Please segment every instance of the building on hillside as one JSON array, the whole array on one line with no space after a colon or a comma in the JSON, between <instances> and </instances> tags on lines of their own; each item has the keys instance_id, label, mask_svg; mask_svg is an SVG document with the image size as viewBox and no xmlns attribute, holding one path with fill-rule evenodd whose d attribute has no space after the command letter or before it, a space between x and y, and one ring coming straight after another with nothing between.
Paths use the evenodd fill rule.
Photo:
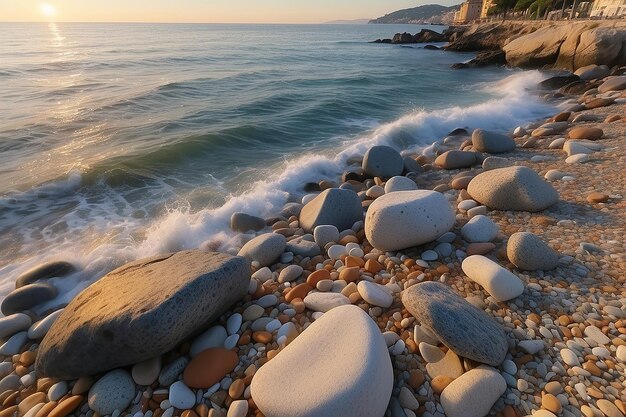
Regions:
<instances>
[{"instance_id":1,"label":"building on hillside","mask_svg":"<svg viewBox=\"0 0 626 417\"><path fill-rule=\"evenodd\" d=\"M489 10L493 4L493 1L491 0L484 0L482 3L482 7L480 17L482 19L487 18Z\"/></svg>"},{"instance_id":2,"label":"building on hillside","mask_svg":"<svg viewBox=\"0 0 626 417\"><path fill-rule=\"evenodd\" d=\"M591 9L590 16L593 17L617 18L621 17L626 16L626 0L595 0Z\"/></svg>"},{"instance_id":3,"label":"building on hillside","mask_svg":"<svg viewBox=\"0 0 626 417\"><path fill-rule=\"evenodd\" d=\"M480 18L483 5L483 0L468 0L461 4L461 7L459 11L455 13L454 24L465 24L471 22Z\"/></svg>"}]
</instances>

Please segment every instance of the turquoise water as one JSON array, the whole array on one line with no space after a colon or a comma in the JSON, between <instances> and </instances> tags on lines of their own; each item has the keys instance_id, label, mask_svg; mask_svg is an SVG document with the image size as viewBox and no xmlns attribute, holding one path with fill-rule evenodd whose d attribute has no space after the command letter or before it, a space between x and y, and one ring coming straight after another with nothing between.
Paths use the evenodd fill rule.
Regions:
<instances>
[{"instance_id":1,"label":"turquoise water","mask_svg":"<svg viewBox=\"0 0 626 417\"><path fill-rule=\"evenodd\" d=\"M65 259L78 263L83 269L68 286L77 290L121 262L155 253L197 246L206 240L218 239L225 249L237 246L238 238L227 231L229 214L240 209L260 215L274 214L284 202L298 200L305 182L336 179L351 156L359 155L372 143L386 143L401 149L418 149L442 138L449 129L460 126L505 129L547 113L546 108L523 91L542 76L496 68L459 71L448 68L453 63L468 60L474 55L425 50L418 46L391 46L368 42L398 32L420 30L416 25L221 25L143 24L14 24L0 24L0 214L0 295L7 294L17 273L45 259Z\"/></svg>"}]
</instances>

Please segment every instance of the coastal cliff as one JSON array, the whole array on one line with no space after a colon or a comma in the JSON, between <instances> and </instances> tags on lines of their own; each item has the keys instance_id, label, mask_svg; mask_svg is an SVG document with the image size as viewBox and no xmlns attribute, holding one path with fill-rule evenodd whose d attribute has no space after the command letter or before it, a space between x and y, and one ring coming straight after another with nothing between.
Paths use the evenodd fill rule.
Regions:
<instances>
[{"instance_id":1,"label":"coastal cliff","mask_svg":"<svg viewBox=\"0 0 626 417\"><path fill-rule=\"evenodd\" d=\"M591 64L612 66L626 64L626 22L595 21L575 22L506 22L479 24L468 27L467 30L452 35L447 50L464 51L504 50L507 64L514 67L535 68L548 66L558 69L574 70Z\"/></svg>"}]
</instances>

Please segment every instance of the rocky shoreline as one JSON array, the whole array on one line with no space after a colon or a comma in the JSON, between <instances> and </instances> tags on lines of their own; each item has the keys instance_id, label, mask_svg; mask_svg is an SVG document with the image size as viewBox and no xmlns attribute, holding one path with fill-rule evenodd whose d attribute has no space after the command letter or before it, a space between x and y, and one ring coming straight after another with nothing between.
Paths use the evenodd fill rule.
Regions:
<instances>
[{"instance_id":1,"label":"rocky shoreline","mask_svg":"<svg viewBox=\"0 0 626 417\"><path fill-rule=\"evenodd\" d=\"M57 295L48 279L71 273L73 266L63 262L44 265L22 275L1 305L6 317L0 318L0 417L130 416L137 417L351 416L394 417L568 416L626 416L626 251L625 158L623 153L626 68L612 69L610 77L602 67L591 67L572 80L557 76L540 84L547 99L564 110L548 120L516 128L508 135L481 130L479 125L455 130L419 154L403 155L387 146L374 146L341 179L301 185L309 192L300 202L288 204L274 219L260 219L252 213L234 213L230 227L248 239L237 254L216 253L211 242L202 248L133 262L107 274L60 310L34 315L33 308Z\"/></svg>"},{"instance_id":2,"label":"rocky shoreline","mask_svg":"<svg viewBox=\"0 0 626 417\"><path fill-rule=\"evenodd\" d=\"M578 21L574 22L530 21L505 21L507 22L485 23L463 26L452 26L441 33L425 29L414 35L407 33L397 33L392 39L377 39L375 43L405 44L447 42L444 46L425 45L426 49L444 49L450 51L478 52L478 57L466 63L455 64L453 68L479 67L489 65L504 65L521 68L540 68L573 71L589 65L605 65L609 67L626 65L626 23L619 21Z\"/></svg>"}]
</instances>

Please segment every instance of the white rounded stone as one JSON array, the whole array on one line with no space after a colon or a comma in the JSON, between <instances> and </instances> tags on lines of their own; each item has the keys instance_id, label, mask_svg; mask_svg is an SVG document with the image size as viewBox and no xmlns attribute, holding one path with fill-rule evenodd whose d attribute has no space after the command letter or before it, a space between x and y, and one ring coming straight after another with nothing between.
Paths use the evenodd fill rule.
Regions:
<instances>
[{"instance_id":1,"label":"white rounded stone","mask_svg":"<svg viewBox=\"0 0 626 417\"><path fill-rule=\"evenodd\" d=\"M357 289L362 298L369 304L385 308L389 308L393 302L393 297L385 288L378 284L372 282L366 281L360 281L357 286Z\"/></svg>"},{"instance_id":2,"label":"white rounded stone","mask_svg":"<svg viewBox=\"0 0 626 417\"><path fill-rule=\"evenodd\" d=\"M48 391L48 399L51 401L57 401L62 397L68 392L68 388L67 383L66 381L60 381L51 386Z\"/></svg>"},{"instance_id":3,"label":"white rounded stone","mask_svg":"<svg viewBox=\"0 0 626 417\"><path fill-rule=\"evenodd\" d=\"M507 301L517 297L523 293L524 289L524 284L518 277L506 269L496 263L485 257L480 255L472 255L463 260L462 265L462 269L467 276L475 282L482 286L491 296L499 302Z\"/></svg>"},{"instance_id":4,"label":"white rounded stone","mask_svg":"<svg viewBox=\"0 0 626 417\"><path fill-rule=\"evenodd\" d=\"M138 385L149 386L156 381L158 377L161 370L161 357L156 357L151 359L144 361L133 366L132 371L132 378Z\"/></svg>"},{"instance_id":5,"label":"white rounded stone","mask_svg":"<svg viewBox=\"0 0 626 417\"><path fill-rule=\"evenodd\" d=\"M281 270L279 275L278 282L282 283L286 282L290 282L295 280L301 276L303 272L303 268L298 265L290 265Z\"/></svg>"},{"instance_id":6,"label":"white rounded stone","mask_svg":"<svg viewBox=\"0 0 626 417\"><path fill-rule=\"evenodd\" d=\"M409 178L402 176L396 176L389 179L385 184L384 190L385 194L393 192L417 190L418 188L415 182Z\"/></svg>"},{"instance_id":7,"label":"white rounded stone","mask_svg":"<svg viewBox=\"0 0 626 417\"><path fill-rule=\"evenodd\" d=\"M393 370L385 342L375 322L361 308L350 305L333 309L314 322L299 336L275 357L260 368L255 374L250 387L253 400L264 415L275 417L291 417L295 416L324 417L333 415L345 417L380 417L384 414L390 399L393 383Z\"/></svg>"},{"instance_id":8,"label":"white rounded stone","mask_svg":"<svg viewBox=\"0 0 626 417\"><path fill-rule=\"evenodd\" d=\"M572 350L568 348L563 348L565 349L561 349L560 354L563 360L567 365L572 366L580 366L580 362L577 356Z\"/></svg>"},{"instance_id":9,"label":"white rounded stone","mask_svg":"<svg viewBox=\"0 0 626 417\"><path fill-rule=\"evenodd\" d=\"M499 397L505 392L507 385L505 379L493 368L486 366L481 366L471 370L458 377L443 390L440 397L441 404L447 417L482 417L486 416Z\"/></svg>"},{"instance_id":10,"label":"white rounded stone","mask_svg":"<svg viewBox=\"0 0 626 417\"><path fill-rule=\"evenodd\" d=\"M88 398L89 407L102 416L112 414L115 410L124 411L135 397L135 385L129 373L123 370L118 369L109 372L94 384L89 391Z\"/></svg>"},{"instance_id":11,"label":"white rounded stone","mask_svg":"<svg viewBox=\"0 0 626 417\"><path fill-rule=\"evenodd\" d=\"M443 194L434 191L420 190L413 191L399 191L384 195L372 203L368 209L365 221L365 230L368 241L377 249L385 251L392 251L416 246L433 241L448 231L454 226L455 216L448 201Z\"/></svg>"},{"instance_id":12,"label":"white rounded stone","mask_svg":"<svg viewBox=\"0 0 626 417\"><path fill-rule=\"evenodd\" d=\"M339 242L339 230L333 225L320 225L314 228L313 234L314 236L314 240L320 247L324 247L327 244L331 242Z\"/></svg>"},{"instance_id":13,"label":"white rounded stone","mask_svg":"<svg viewBox=\"0 0 626 417\"><path fill-rule=\"evenodd\" d=\"M345 246L339 245L332 245L328 250L328 255L330 259L339 260L342 256L347 255L347 249Z\"/></svg>"},{"instance_id":14,"label":"white rounded stone","mask_svg":"<svg viewBox=\"0 0 626 417\"><path fill-rule=\"evenodd\" d=\"M271 270L267 267L263 267L255 272L256 273L252 274L252 278L262 283L263 283L271 279L272 279L273 275Z\"/></svg>"},{"instance_id":15,"label":"white rounded stone","mask_svg":"<svg viewBox=\"0 0 626 417\"><path fill-rule=\"evenodd\" d=\"M226 327L228 335L232 335L238 332L241 326L243 320L242 315L238 313L234 313L228 318Z\"/></svg>"},{"instance_id":16,"label":"white rounded stone","mask_svg":"<svg viewBox=\"0 0 626 417\"><path fill-rule=\"evenodd\" d=\"M344 305L350 304L350 300L340 293L324 292L318 292L316 293L309 293L304 300L305 306L310 310L318 312L327 312L334 308Z\"/></svg>"},{"instance_id":17,"label":"white rounded stone","mask_svg":"<svg viewBox=\"0 0 626 417\"><path fill-rule=\"evenodd\" d=\"M31 318L27 315L23 313L17 313L4 317L0 317L0 340L5 339L13 335L17 332L28 329L32 323Z\"/></svg>"},{"instance_id":18,"label":"white rounded stone","mask_svg":"<svg viewBox=\"0 0 626 417\"><path fill-rule=\"evenodd\" d=\"M197 356L199 353L207 349L212 348L222 347L228 335L226 330L223 326L214 326L203 333L195 339L191 345L190 350L190 355L193 357Z\"/></svg>"},{"instance_id":19,"label":"white rounded stone","mask_svg":"<svg viewBox=\"0 0 626 417\"><path fill-rule=\"evenodd\" d=\"M183 410L191 408L195 405L196 397L193 391L189 388L181 381L177 381L169 387L169 400L172 406Z\"/></svg>"},{"instance_id":20,"label":"white rounded stone","mask_svg":"<svg viewBox=\"0 0 626 417\"><path fill-rule=\"evenodd\" d=\"M465 240L471 243L478 242L490 242L497 236L499 229L497 225L488 217L483 215L476 215L469 220L461 229L461 233Z\"/></svg>"}]
</instances>

